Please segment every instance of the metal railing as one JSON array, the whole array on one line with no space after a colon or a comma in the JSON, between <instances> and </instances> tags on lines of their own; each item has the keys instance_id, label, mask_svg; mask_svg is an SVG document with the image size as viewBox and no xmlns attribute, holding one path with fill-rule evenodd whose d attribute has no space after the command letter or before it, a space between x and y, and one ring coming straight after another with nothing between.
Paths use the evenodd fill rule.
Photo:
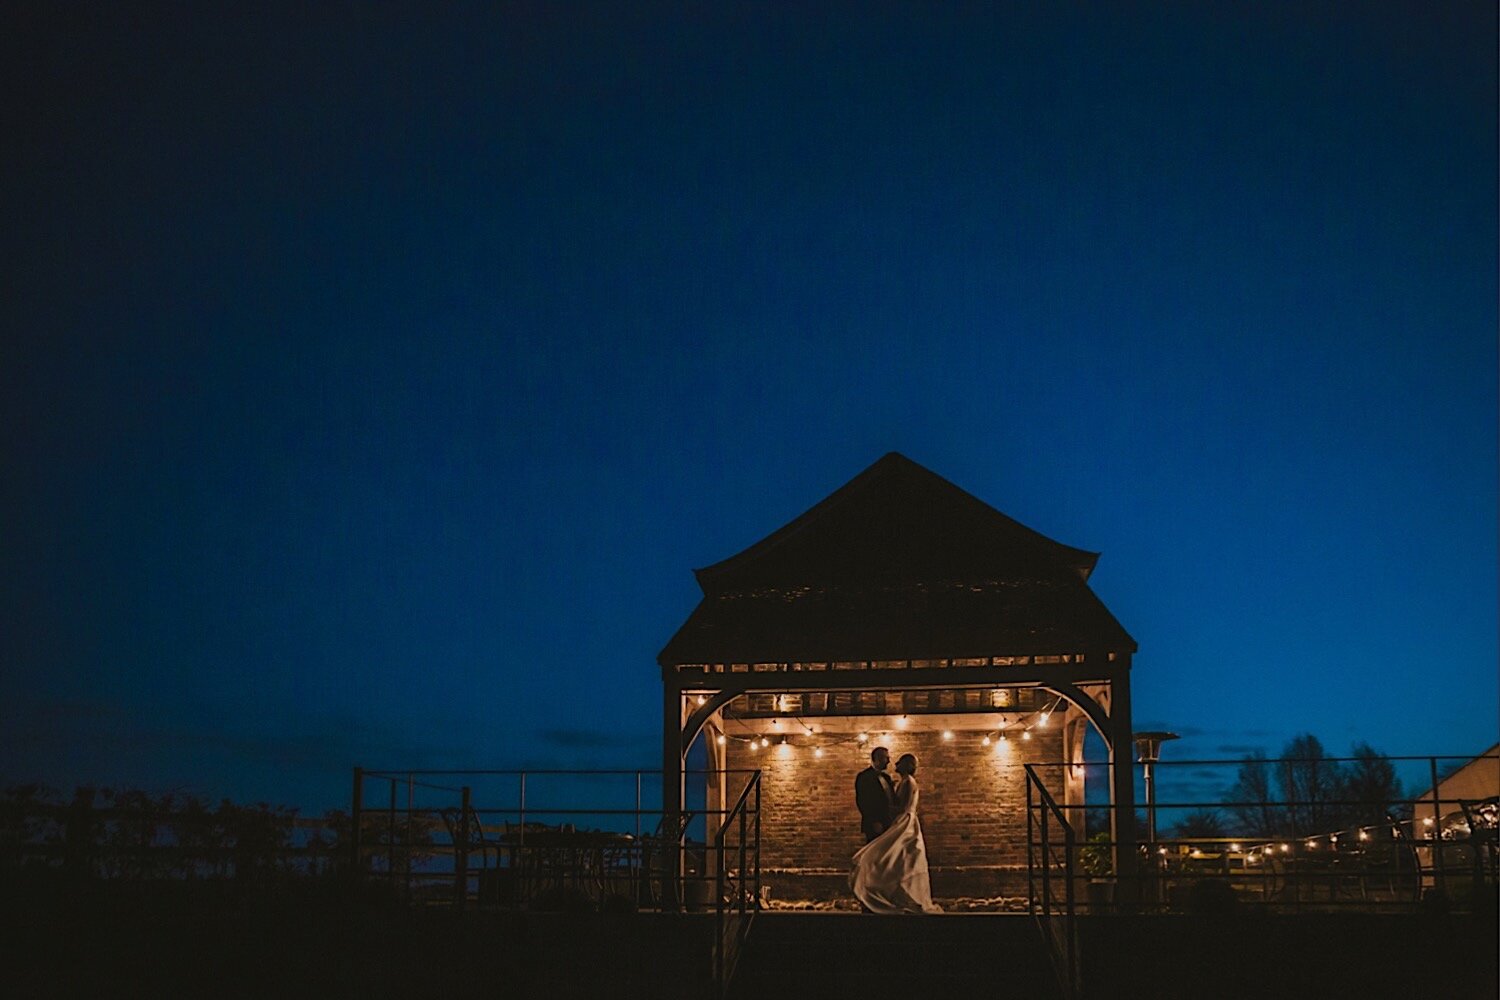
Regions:
<instances>
[{"instance_id":1,"label":"metal railing","mask_svg":"<svg viewBox=\"0 0 1500 1000\"><path fill-rule=\"evenodd\" d=\"M760 903L760 825L761 775L756 771L715 835L715 851L718 858L715 906L714 980L716 993L720 998L727 997L730 982ZM725 863L732 854L735 860L734 867Z\"/></svg>"},{"instance_id":2,"label":"metal railing","mask_svg":"<svg viewBox=\"0 0 1500 1000\"><path fill-rule=\"evenodd\" d=\"M1129 885L1117 873L1119 816L1109 804L1076 801L1084 783L1076 765L1028 765L1028 831L1040 838L1028 848L1028 867L1059 869L1058 851L1068 855L1073 880L1090 883L1066 905L1088 913L1119 912L1125 899L1132 910L1148 912L1199 912L1244 905L1291 912L1340 909L1397 911L1431 904L1462 909L1493 905L1500 849L1500 761L1490 754L1479 758L1379 757L1389 780L1374 792L1349 778L1355 768L1370 766L1370 758L1153 761L1157 796L1138 798L1136 875ZM1444 761L1473 767L1459 792L1441 792ZM1044 881L1030 890L1034 909L1057 905L1057 894ZM1430 786L1415 797L1398 791L1402 780L1410 787ZM1057 805L1062 787L1074 792L1073 801ZM1063 818L1072 843L1058 843ZM1203 788L1216 786L1218 794L1202 794ZM1154 829L1169 831L1149 840Z\"/></svg>"},{"instance_id":3,"label":"metal railing","mask_svg":"<svg viewBox=\"0 0 1500 1000\"><path fill-rule=\"evenodd\" d=\"M759 771L686 771L690 803L682 810L667 812L660 805L661 773L641 770L560 770L378 771L355 768L349 849L356 872L385 880L411 901L506 908L626 910L667 908L708 909L721 863L714 837L731 811L711 806L706 784L723 783L726 802L754 784Z\"/></svg>"},{"instance_id":4,"label":"metal railing","mask_svg":"<svg viewBox=\"0 0 1500 1000\"><path fill-rule=\"evenodd\" d=\"M1030 910L1047 945L1050 959L1065 1000L1075 1000L1081 989L1081 968L1077 934L1074 873L1075 837L1072 827L1031 765L1026 765L1027 810L1027 873ZM1061 833L1061 854L1057 853L1054 830ZM1063 899L1057 901L1055 885L1061 882ZM1060 868L1060 879L1053 874Z\"/></svg>"}]
</instances>

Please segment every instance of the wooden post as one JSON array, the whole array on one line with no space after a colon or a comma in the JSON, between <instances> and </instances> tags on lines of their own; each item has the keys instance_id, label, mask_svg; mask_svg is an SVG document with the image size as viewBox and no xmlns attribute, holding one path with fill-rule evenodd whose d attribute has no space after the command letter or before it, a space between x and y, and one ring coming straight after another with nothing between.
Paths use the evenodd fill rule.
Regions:
<instances>
[{"instance_id":1,"label":"wooden post","mask_svg":"<svg viewBox=\"0 0 1500 1000\"><path fill-rule=\"evenodd\" d=\"M1135 818L1133 730L1130 689L1130 653L1120 652L1110 674L1110 715L1112 790L1114 829L1112 838L1115 844L1115 868L1117 876L1116 900L1122 912L1131 912L1139 895Z\"/></svg>"},{"instance_id":2,"label":"wooden post","mask_svg":"<svg viewBox=\"0 0 1500 1000\"><path fill-rule=\"evenodd\" d=\"M679 840L683 794L683 751L681 747L682 713L680 684L674 668L668 666L663 668L662 773L662 833L669 843L662 845L661 908L665 911L679 911L681 906L678 889L682 861Z\"/></svg>"},{"instance_id":3,"label":"wooden post","mask_svg":"<svg viewBox=\"0 0 1500 1000\"><path fill-rule=\"evenodd\" d=\"M353 770L353 784L351 810L351 862L353 875L358 876L362 870L362 845L361 826L362 828L363 769L356 766Z\"/></svg>"},{"instance_id":4,"label":"wooden post","mask_svg":"<svg viewBox=\"0 0 1500 1000\"><path fill-rule=\"evenodd\" d=\"M469 816L471 808L471 789L467 785L461 787L461 809L454 835L454 872L453 901L455 906L460 909L464 907L467 897L468 879L469 831Z\"/></svg>"}]
</instances>

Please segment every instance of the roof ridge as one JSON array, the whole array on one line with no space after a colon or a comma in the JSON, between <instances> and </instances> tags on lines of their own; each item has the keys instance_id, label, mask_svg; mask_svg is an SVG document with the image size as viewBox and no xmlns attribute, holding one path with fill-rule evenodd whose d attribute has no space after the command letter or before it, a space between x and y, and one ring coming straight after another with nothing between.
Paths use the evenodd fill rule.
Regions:
<instances>
[{"instance_id":1,"label":"roof ridge","mask_svg":"<svg viewBox=\"0 0 1500 1000\"><path fill-rule=\"evenodd\" d=\"M878 482L905 473L917 480L926 479L986 519L997 519L1025 543L1046 557L1078 573L1086 581L1100 554L1060 543L1024 525L945 478L897 451L889 451L833 492L784 525L739 552L713 564L694 570L695 577L705 594L712 592L714 582L776 551L831 517L835 512Z\"/></svg>"}]
</instances>

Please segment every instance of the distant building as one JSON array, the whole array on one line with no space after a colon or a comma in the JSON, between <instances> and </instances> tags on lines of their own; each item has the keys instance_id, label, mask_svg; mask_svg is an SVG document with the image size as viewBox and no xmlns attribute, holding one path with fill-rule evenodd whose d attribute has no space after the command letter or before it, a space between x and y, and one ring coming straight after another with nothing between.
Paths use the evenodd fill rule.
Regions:
<instances>
[{"instance_id":1,"label":"distant building","mask_svg":"<svg viewBox=\"0 0 1500 1000\"><path fill-rule=\"evenodd\" d=\"M1462 813L1463 803L1475 804L1500 796L1500 742L1487 751L1460 767L1438 783L1435 789L1430 789L1415 799L1413 811L1413 827L1418 836L1435 828L1441 829L1444 818Z\"/></svg>"},{"instance_id":2,"label":"distant building","mask_svg":"<svg viewBox=\"0 0 1500 1000\"><path fill-rule=\"evenodd\" d=\"M1081 834L1084 802L1083 743L1091 724L1111 749L1111 796L1117 817L1134 817L1129 669L1137 644L1086 584L1099 555L1060 544L1018 523L904 456L892 452L798 518L733 557L695 572L704 597L659 655L664 691L663 737L664 809L702 800L712 822L739 794L733 770L763 771L761 869L775 896L814 899L842 896L849 858L862 842L851 784L875 744L919 755L923 821L936 896L1015 895L1025 891L1027 763ZM688 749L704 739L711 772L703 789L682 772ZM1134 830L1118 829L1117 871L1128 875L1134 863Z\"/></svg>"}]
</instances>

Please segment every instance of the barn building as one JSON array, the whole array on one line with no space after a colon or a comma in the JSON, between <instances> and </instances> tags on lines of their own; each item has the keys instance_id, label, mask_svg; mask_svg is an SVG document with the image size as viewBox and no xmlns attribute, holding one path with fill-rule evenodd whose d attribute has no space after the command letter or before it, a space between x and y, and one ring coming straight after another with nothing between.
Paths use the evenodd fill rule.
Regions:
<instances>
[{"instance_id":1,"label":"barn building","mask_svg":"<svg viewBox=\"0 0 1500 1000\"><path fill-rule=\"evenodd\" d=\"M790 523L736 555L695 572L703 598L658 656L663 684L663 804L670 815L691 798L721 811L737 794L728 771L761 770L761 876L779 898L822 900L845 896L849 857L862 842L851 785L876 744L919 756L923 819L935 897L992 897L1022 892L1026 861L1025 764L1033 764L1056 801L1078 819L1085 799L1084 737L1091 725L1110 749L1109 792L1113 816L1132 817L1130 670L1137 644L1087 585L1099 555L1053 542L898 453L890 453ZM1118 875L1128 875L1135 855L1133 829L1116 829ZM708 775L685 775L687 753L701 739L707 751Z\"/></svg>"}]
</instances>

